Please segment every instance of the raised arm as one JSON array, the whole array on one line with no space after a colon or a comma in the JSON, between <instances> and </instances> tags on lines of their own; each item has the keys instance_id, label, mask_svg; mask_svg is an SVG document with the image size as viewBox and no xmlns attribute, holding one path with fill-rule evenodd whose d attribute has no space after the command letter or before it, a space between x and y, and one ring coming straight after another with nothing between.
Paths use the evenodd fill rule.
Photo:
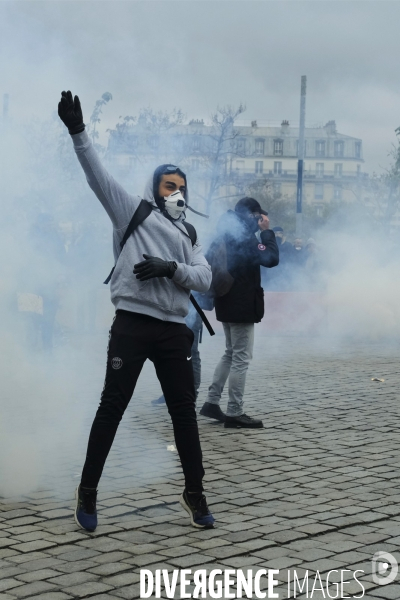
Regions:
<instances>
[{"instance_id":1,"label":"raised arm","mask_svg":"<svg viewBox=\"0 0 400 600\"><path fill-rule=\"evenodd\" d=\"M70 91L62 93L61 101L58 106L58 114L71 135L78 159L85 173L89 185L102 204L110 218L115 229L122 229L128 224L140 201L140 197L129 195L119 183L108 173L96 152L85 130L81 106L78 96L73 97Z\"/></svg>"}]
</instances>

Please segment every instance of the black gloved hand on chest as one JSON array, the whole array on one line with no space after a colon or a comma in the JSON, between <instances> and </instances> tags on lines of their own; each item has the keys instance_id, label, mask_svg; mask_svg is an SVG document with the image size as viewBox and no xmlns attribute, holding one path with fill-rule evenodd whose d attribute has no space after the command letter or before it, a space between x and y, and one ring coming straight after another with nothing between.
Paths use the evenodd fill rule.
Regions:
<instances>
[{"instance_id":1,"label":"black gloved hand on chest","mask_svg":"<svg viewBox=\"0 0 400 600\"><path fill-rule=\"evenodd\" d=\"M60 118L66 126L70 134L73 135L84 131L85 127L80 101L78 96L73 97L71 91L65 92L64 90L61 94L61 99L58 105L58 114Z\"/></svg>"},{"instance_id":2,"label":"black gloved hand on chest","mask_svg":"<svg viewBox=\"0 0 400 600\"><path fill-rule=\"evenodd\" d=\"M135 265L133 272L140 281L144 281L153 278L163 277L172 278L177 268L177 265L175 261L166 261L159 258L143 254L145 260Z\"/></svg>"}]
</instances>

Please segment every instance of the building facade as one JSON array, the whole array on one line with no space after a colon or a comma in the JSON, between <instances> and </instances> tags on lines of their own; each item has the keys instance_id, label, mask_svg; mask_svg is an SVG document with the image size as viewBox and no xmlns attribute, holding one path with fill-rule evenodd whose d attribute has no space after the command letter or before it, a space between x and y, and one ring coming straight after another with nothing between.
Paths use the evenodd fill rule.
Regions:
<instances>
[{"instance_id":1,"label":"building facade","mask_svg":"<svg viewBox=\"0 0 400 600\"><path fill-rule=\"evenodd\" d=\"M333 200L354 201L359 195L367 176L363 169L363 157L362 140L357 138L338 133L335 122L331 121L322 127L306 128L305 133L304 164L304 181L303 196L304 202L318 206ZM236 143L237 152L241 154L232 160L232 170L242 177L265 177L270 180L276 192L290 197L296 195L297 183L297 172L299 129L291 126L288 121L282 121L281 127L257 127L255 122L252 127L240 127Z\"/></svg>"},{"instance_id":2,"label":"building facade","mask_svg":"<svg viewBox=\"0 0 400 600\"><path fill-rule=\"evenodd\" d=\"M143 163L152 167L164 162L170 162L182 165L197 183L200 198L207 199L207 185L214 185L209 181L219 179L219 194L224 187L224 194L229 195L236 188L244 189L256 180L264 179L271 184L275 193L291 198L296 196L299 129L285 120L278 126L258 126L255 120L248 125L233 124L223 131L205 123L201 120L194 120L186 125L178 125L165 131L151 132L133 124L123 140L115 135L110 135L109 152L118 166L126 171L137 169ZM362 140L338 132L335 121L329 121L324 127L306 127L305 139L303 202L322 209L325 204L335 200L353 201L360 200L368 176L364 171Z\"/></svg>"}]
</instances>

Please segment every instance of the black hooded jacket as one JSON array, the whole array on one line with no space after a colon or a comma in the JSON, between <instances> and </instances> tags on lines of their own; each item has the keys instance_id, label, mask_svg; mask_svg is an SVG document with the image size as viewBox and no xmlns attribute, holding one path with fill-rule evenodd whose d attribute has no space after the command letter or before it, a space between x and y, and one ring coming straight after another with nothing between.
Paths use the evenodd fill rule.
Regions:
<instances>
[{"instance_id":1,"label":"black hooded jacket","mask_svg":"<svg viewBox=\"0 0 400 600\"><path fill-rule=\"evenodd\" d=\"M228 270L234 279L232 287L226 295L215 298L215 307L217 320L222 322L243 323L255 323L260 322L264 314L264 293L261 285L260 266L271 268L279 264L279 251L273 230L266 230L261 232L261 244L242 217L237 213L230 210L221 219L218 226L219 236L223 236L226 246L228 262Z\"/></svg>"}]
</instances>

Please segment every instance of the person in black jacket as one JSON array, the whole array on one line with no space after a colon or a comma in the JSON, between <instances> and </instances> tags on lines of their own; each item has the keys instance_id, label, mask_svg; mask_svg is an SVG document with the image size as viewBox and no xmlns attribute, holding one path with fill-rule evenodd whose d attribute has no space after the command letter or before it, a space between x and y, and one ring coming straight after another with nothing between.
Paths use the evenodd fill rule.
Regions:
<instances>
[{"instance_id":1,"label":"person in black jacket","mask_svg":"<svg viewBox=\"0 0 400 600\"><path fill-rule=\"evenodd\" d=\"M225 243L227 259L227 270L233 278L233 285L227 294L215 298L215 307L217 320L222 322L226 339L226 351L216 368L206 403L202 407L200 414L224 422L225 427L256 428L263 427L263 423L244 414L243 401L246 375L252 355L254 339L254 323L260 322L264 314L264 305L263 290L261 286L260 266L271 268L279 264L279 252L274 232L269 229L269 221L266 216L262 217L262 208L256 199L245 197L236 204L235 211L229 211L222 218L219 228L219 235ZM223 389L229 377L229 398L226 416L219 406ZM260 238L256 237L257 230L261 230Z\"/></svg>"}]
</instances>

